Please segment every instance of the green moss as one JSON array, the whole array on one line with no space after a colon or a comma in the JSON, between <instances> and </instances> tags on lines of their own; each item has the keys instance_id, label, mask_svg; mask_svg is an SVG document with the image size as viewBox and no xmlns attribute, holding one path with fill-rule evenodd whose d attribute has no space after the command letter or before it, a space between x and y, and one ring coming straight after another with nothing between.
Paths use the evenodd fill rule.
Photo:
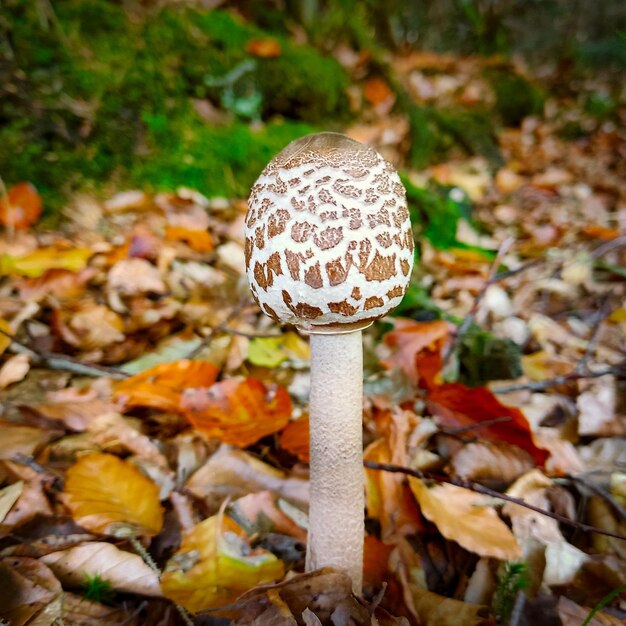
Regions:
<instances>
[{"instance_id":1,"label":"green moss","mask_svg":"<svg viewBox=\"0 0 626 626\"><path fill-rule=\"evenodd\" d=\"M245 49L251 39L272 37L226 11L205 11L172 5L130 17L121 4L104 0L59 0L53 3L54 12L41 21L40 4L31 0L6 0L6 13L0 24L0 45L4 39L12 57L0 70L0 175L10 184L24 179L33 182L44 195L47 207L58 205L66 192L95 182L99 186L114 177L118 184L143 184L162 189L183 185L194 187L207 194L244 194L266 161L290 140L313 130L309 124L342 117L347 112L347 76L337 62L306 46L297 46L282 36L275 36L281 47L281 55L271 59L255 59ZM236 119L226 126L212 127L196 115L191 99L205 97L239 115L244 109L237 104L250 90L259 103L246 118L260 117L268 122L255 132ZM225 85L221 80L244 62L255 69L245 77L246 84ZM270 121L278 115L289 117L291 122Z\"/></svg>"},{"instance_id":2,"label":"green moss","mask_svg":"<svg viewBox=\"0 0 626 626\"><path fill-rule=\"evenodd\" d=\"M501 70L490 70L486 75L494 91L496 99L496 109L502 121L505 126L518 126L526 116L542 114L545 98L545 93L540 87L523 76L508 68Z\"/></svg>"}]
</instances>

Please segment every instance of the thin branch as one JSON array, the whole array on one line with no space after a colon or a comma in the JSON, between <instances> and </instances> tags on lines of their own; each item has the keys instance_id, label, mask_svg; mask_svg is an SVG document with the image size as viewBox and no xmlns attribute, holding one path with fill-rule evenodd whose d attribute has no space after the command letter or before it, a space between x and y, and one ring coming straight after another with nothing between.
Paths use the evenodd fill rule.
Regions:
<instances>
[{"instance_id":1,"label":"thin branch","mask_svg":"<svg viewBox=\"0 0 626 626\"><path fill-rule=\"evenodd\" d=\"M494 498L515 504L570 526L589 532L593 532L626 541L626 536L601 529L570 519L563 515L542 509L528 503L521 499L507 495L470 480L448 477L443 475L415 470L397 465L370 461L364 461L364 466L370 469L380 470L412 476L424 480L432 480L436 482L449 484L476 492Z\"/></svg>"},{"instance_id":2,"label":"thin branch","mask_svg":"<svg viewBox=\"0 0 626 626\"><path fill-rule=\"evenodd\" d=\"M10 339L14 352L28 354L36 365L46 367L52 370L63 371L83 376L98 377L107 376L119 380L129 377L129 374L120 369L94 364L87 364L62 354L36 350L28 345L18 340L10 333L0 328L0 334Z\"/></svg>"},{"instance_id":3,"label":"thin branch","mask_svg":"<svg viewBox=\"0 0 626 626\"><path fill-rule=\"evenodd\" d=\"M482 421L477 423L455 428L440 429L439 433L447 435L457 435L487 427L500 423L511 421L513 417L507 416L500 417Z\"/></svg>"},{"instance_id":4,"label":"thin branch","mask_svg":"<svg viewBox=\"0 0 626 626\"><path fill-rule=\"evenodd\" d=\"M536 381L492 388L493 393L502 394L525 390L540 392L556 386L564 385L577 380L589 379L593 379L609 375L619 376L624 375L624 366L610 366L593 372L581 373L573 371L568 374L559 376L542 381Z\"/></svg>"},{"instance_id":5,"label":"thin branch","mask_svg":"<svg viewBox=\"0 0 626 626\"><path fill-rule=\"evenodd\" d=\"M583 373L588 371L587 368L588 363L596 349L600 336L600 332L603 323L611 313L608 296L605 296L598 310L593 315L594 319L590 339L589 339L583 355L575 367L574 371L577 373Z\"/></svg>"},{"instance_id":6,"label":"thin branch","mask_svg":"<svg viewBox=\"0 0 626 626\"><path fill-rule=\"evenodd\" d=\"M596 495L604 500L617 514L621 519L626 520L626 508L619 503L609 492L600 485L597 484L582 477L569 475L563 479L571 482L578 483L591 491Z\"/></svg>"},{"instance_id":7,"label":"thin branch","mask_svg":"<svg viewBox=\"0 0 626 626\"><path fill-rule=\"evenodd\" d=\"M610 252L623 246L626 246L626 234L625 234L606 242L602 244L590 252L590 255L592 259L596 260L600 258Z\"/></svg>"}]
</instances>

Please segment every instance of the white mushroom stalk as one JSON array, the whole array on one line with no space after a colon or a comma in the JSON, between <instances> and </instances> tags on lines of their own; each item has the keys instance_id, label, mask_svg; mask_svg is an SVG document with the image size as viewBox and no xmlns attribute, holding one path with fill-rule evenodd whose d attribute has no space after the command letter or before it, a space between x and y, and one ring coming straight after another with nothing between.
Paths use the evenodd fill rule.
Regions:
<instances>
[{"instance_id":1,"label":"white mushroom stalk","mask_svg":"<svg viewBox=\"0 0 626 626\"><path fill-rule=\"evenodd\" d=\"M307 571L330 565L344 569L351 575L355 592L361 591L364 523L364 500L362 456L362 359L361 330L399 305L409 283L413 260L413 242L405 191L394 168L373 149L337 133L319 133L293 141L270 162L252 188L246 220L246 268L252 294L264 312L280 323L292 324L311 335L311 390L310 394L311 462L311 491L307 553Z\"/></svg>"}]
</instances>

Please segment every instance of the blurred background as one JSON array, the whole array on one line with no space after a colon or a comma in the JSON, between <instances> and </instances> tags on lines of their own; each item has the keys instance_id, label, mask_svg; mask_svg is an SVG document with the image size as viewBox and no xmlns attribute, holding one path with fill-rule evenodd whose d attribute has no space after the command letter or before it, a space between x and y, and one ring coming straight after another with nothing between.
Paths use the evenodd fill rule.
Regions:
<instances>
[{"instance_id":1,"label":"blurred background","mask_svg":"<svg viewBox=\"0 0 626 626\"><path fill-rule=\"evenodd\" d=\"M289 0L0 0L0 175L6 187L25 180L37 186L49 214L56 212L76 192L110 193L117 189L139 188L157 191L190 187L209 197L243 197L266 162L292 139L316 130L338 130L372 144L404 171L417 171L449 160L480 156L492 172L503 164L502 130L520 128L529 119L549 121L551 131L565 141L583 141L598 130L622 133L625 124L626 4L620 0Z\"/></svg>"}]
</instances>

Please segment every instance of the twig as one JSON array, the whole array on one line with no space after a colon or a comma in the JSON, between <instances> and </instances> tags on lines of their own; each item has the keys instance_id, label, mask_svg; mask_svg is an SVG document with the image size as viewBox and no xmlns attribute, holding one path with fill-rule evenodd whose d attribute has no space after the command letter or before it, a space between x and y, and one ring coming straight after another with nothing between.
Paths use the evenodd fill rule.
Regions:
<instances>
[{"instance_id":1,"label":"twig","mask_svg":"<svg viewBox=\"0 0 626 626\"><path fill-rule=\"evenodd\" d=\"M500 423L512 421L511 416L503 416L501 417L495 418L456 428L442 429L439 432L446 435L457 435L487 427Z\"/></svg>"},{"instance_id":2,"label":"twig","mask_svg":"<svg viewBox=\"0 0 626 626\"><path fill-rule=\"evenodd\" d=\"M364 466L370 469L380 470L412 476L424 480L432 480L439 483L445 483L466 489L494 498L515 504L565 524L584 531L593 532L626 541L626 536L601 529L570 519L563 515L542 509L528 503L521 499L507 495L470 480L449 477L439 474L424 472L392 464L364 461Z\"/></svg>"},{"instance_id":3,"label":"twig","mask_svg":"<svg viewBox=\"0 0 626 626\"><path fill-rule=\"evenodd\" d=\"M64 371L79 375L95 377L107 376L119 380L129 377L129 374L120 369L100 365L84 363L66 355L37 350L18 340L10 333L0 328L0 333L10 339L15 352L28 354L37 365L46 367L53 370Z\"/></svg>"},{"instance_id":4,"label":"twig","mask_svg":"<svg viewBox=\"0 0 626 626\"><path fill-rule=\"evenodd\" d=\"M609 297L605 296L600 306L599 310L594 313L593 317L595 318L593 322L591 335L589 339L583 355L576 365L574 371L577 373L583 373L587 371L588 362L591 358L599 341L601 328L603 323L611 313L609 306L608 308Z\"/></svg>"},{"instance_id":5,"label":"twig","mask_svg":"<svg viewBox=\"0 0 626 626\"><path fill-rule=\"evenodd\" d=\"M582 477L568 475L563 479L572 482L578 483L591 491L596 495L603 499L622 519L626 520L626 508L624 507L612 497L610 493L600 485L587 480Z\"/></svg>"},{"instance_id":6,"label":"twig","mask_svg":"<svg viewBox=\"0 0 626 626\"><path fill-rule=\"evenodd\" d=\"M590 255L592 259L596 260L600 258L610 252L623 246L626 246L626 234L625 234L606 242L591 251Z\"/></svg>"},{"instance_id":7,"label":"twig","mask_svg":"<svg viewBox=\"0 0 626 626\"><path fill-rule=\"evenodd\" d=\"M160 578L161 576L161 572L151 555L141 543L135 535L130 535L129 541L134 549L153 572ZM186 626L193 626L193 621L185 608L177 603L173 603L176 609L177 610Z\"/></svg>"},{"instance_id":8,"label":"twig","mask_svg":"<svg viewBox=\"0 0 626 626\"><path fill-rule=\"evenodd\" d=\"M624 374L624 366L611 366L593 372L579 373L574 370L568 374L559 376L542 381L536 381L492 388L493 393L502 394L525 390L538 392L547 390L552 387L563 385L576 380L592 379L602 377L608 375L614 375L619 376Z\"/></svg>"}]
</instances>

